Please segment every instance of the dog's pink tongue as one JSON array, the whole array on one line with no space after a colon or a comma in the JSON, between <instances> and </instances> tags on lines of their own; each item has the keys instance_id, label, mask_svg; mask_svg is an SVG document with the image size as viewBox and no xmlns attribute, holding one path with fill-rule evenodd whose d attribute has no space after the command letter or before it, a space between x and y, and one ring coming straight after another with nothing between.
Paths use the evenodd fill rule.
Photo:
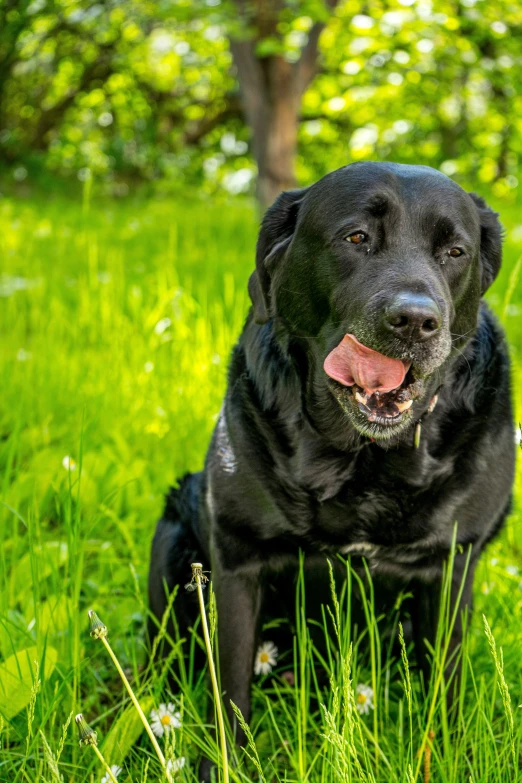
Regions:
<instances>
[{"instance_id":1,"label":"dog's pink tongue","mask_svg":"<svg viewBox=\"0 0 522 783\"><path fill-rule=\"evenodd\" d=\"M383 355L363 345L352 334L347 334L336 348L329 353L324 362L324 370L330 377L344 385L349 386L356 384L370 395L377 391L384 393L394 390L401 385L409 368L410 364Z\"/></svg>"}]
</instances>

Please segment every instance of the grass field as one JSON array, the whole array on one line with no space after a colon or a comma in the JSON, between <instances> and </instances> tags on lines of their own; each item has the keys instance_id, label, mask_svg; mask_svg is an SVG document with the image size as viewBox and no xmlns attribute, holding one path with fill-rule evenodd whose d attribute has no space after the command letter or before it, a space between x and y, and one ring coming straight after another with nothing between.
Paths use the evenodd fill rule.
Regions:
<instances>
[{"instance_id":1,"label":"grass field","mask_svg":"<svg viewBox=\"0 0 522 783\"><path fill-rule=\"evenodd\" d=\"M149 671L145 649L146 587L149 546L167 487L184 471L200 468L224 391L227 358L247 311L246 281L253 264L257 217L251 204L239 201L217 205L200 203L13 200L0 200L0 383L0 781L97 781L104 773L90 748L79 747L74 721L63 729L70 715L81 711L99 734L99 743L110 764L121 765L120 781L159 780L161 770L102 645L90 637L86 610L94 607L109 629L110 639L146 711L168 700L161 670ZM446 725L439 684L435 680L423 699L416 671L411 671L411 700L405 661L379 656L379 625L371 620L355 640L348 669L350 636L341 609L338 645L343 652L324 663L333 681L329 689L321 689L315 680L314 656L303 624L294 651L281 651L279 671L295 666L298 684L292 688L279 677L256 677L252 723L261 772L239 751L231 779L321 783L337 781L422 781L426 756L417 754L431 728L431 782L506 783L521 779L519 748L522 731L522 471L518 468L516 507L501 538L488 549L478 570L474 616L466 650L462 717L456 726ZM522 272L517 279L516 262L522 252L522 225L518 225L517 208L498 205L507 231L504 269L487 298L505 324L511 345L517 421L522 420ZM206 683L188 669L184 686L173 697L182 713L182 728L168 734L168 755L187 760L174 779L195 782L200 749L217 754L205 717ZM374 688L374 709L360 716L353 694L359 682ZM484 612L496 640L496 661L481 618Z\"/></svg>"}]
</instances>

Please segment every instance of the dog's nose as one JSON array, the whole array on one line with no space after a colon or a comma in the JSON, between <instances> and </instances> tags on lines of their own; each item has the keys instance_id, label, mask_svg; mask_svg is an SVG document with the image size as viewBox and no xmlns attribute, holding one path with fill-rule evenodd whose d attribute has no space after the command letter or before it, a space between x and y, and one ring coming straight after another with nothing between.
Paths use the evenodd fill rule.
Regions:
<instances>
[{"instance_id":1,"label":"dog's nose","mask_svg":"<svg viewBox=\"0 0 522 783\"><path fill-rule=\"evenodd\" d=\"M435 300L426 295L412 292L403 292L395 296L386 306L384 312L384 326L397 337L407 340L424 341L435 335L439 330L442 324L442 314Z\"/></svg>"}]
</instances>

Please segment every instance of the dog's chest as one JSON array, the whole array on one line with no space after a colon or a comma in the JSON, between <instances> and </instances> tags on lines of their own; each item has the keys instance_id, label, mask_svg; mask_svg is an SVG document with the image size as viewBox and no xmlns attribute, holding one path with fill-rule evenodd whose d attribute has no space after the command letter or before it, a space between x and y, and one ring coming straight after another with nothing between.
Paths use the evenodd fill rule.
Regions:
<instances>
[{"instance_id":1,"label":"dog's chest","mask_svg":"<svg viewBox=\"0 0 522 783\"><path fill-rule=\"evenodd\" d=\"M414 575L429 579L437 568L441 556L449 547L450 538L445 527L437 528L436 517L425 513L412 502L396 493L386 494L375 491L360 495L355 494L350 502L326 502L317 509L312 534L314 546L334 556L338 554L345 556L364 557L373 570L401 577L409 578Z\"/></svg>"},{"instance_id":2,"label":"dog's chest","mask_svg":"<svg viewBox=\"0 0 522 783\"><path fill-rule=\"evenodd\" d=\"M395 544L412 543L425 535L430 527L427 521L422 524L407 497L401 497L399 493L386 493L376 490L365 490L358 492L355 486L352 491L346 490L341 497L325 501L316 506L313 523L314 533L327 544L332 544L346 551L350 548L354 552L357 544L361 550L379 546L391 546Z\"/></svg>"},{"instance_id":3,"label":"dog's chest","mask_svg":"<svg viewBox=\"0 0 522 783\"><path fill-rule=\"evenodd\" d=\"M384 454L378 453L364 453L354 462L349 473L335 485L330 485L325 493L316 492L311 533L321 548L334 550L346 554L358 554L368 556L382 556L384 551L390 557L395 548L399 549L402 557L404 547L425 549L440 541L440 520L436 511L440 498L440 490L433 491L431 481L426 479L427 469L431 468L431 475L437 473L431 457L422 455Z\"/></svg>"}]
</instances>

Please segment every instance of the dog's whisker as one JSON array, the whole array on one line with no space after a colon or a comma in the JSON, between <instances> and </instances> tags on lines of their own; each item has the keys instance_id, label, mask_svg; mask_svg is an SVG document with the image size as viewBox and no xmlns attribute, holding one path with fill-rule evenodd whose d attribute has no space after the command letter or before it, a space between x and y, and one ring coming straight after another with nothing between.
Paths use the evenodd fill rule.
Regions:
<instances>
[{"instance_id":1,"label":"dog's whisker","mask_svg":"<svg viewBox=\"0 0 522 783\"><path fill-rule=\"evenodd\" d=\"M472 327L472 328L463 334L461 334L461 335L450 332L450 335L452 339L452 342L454 342L458 339L464 338L465 337L475 331L476 327Z\"/></svg>"},{"instance_id":2,"label":"dog's whisker","mask_svg":"<svg viewBox=\"0 0 522 783\"><path fill-rule=\"evenodd\" d=\"M472 369L470 363L468 359L462 350L458 348L456 348L457 353L463 357L467 363L468 369L470 376L472 375Z\"/></svg>"}]
</instances>

